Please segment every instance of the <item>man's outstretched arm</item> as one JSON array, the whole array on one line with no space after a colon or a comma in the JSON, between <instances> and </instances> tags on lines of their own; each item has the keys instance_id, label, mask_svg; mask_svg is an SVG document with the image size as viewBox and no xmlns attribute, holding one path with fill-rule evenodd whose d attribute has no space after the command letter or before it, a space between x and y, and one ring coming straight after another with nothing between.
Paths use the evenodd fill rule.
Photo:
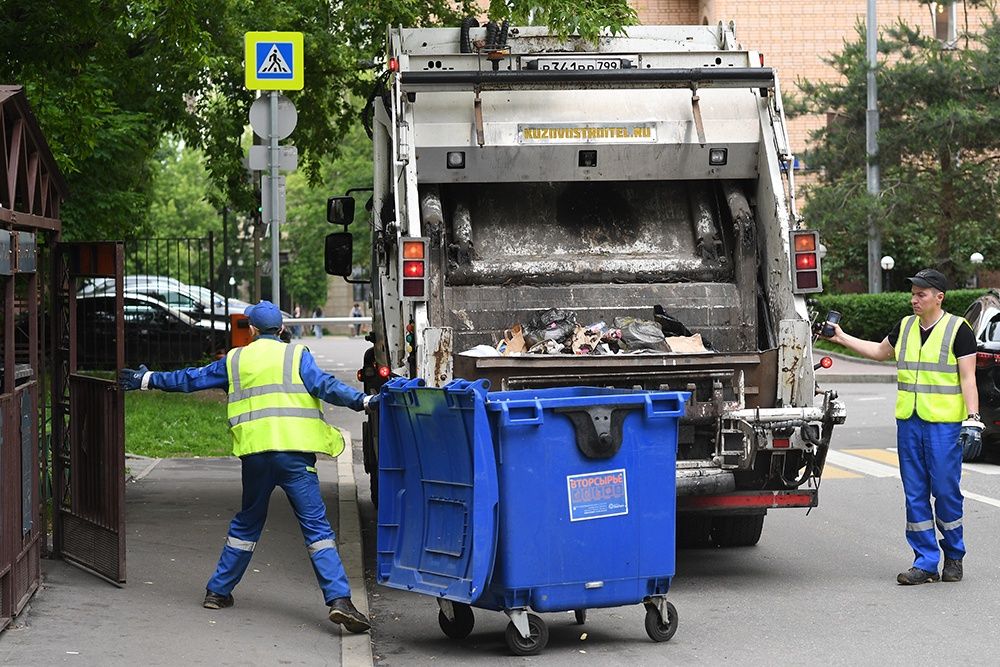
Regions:
<instances>
[{"instance_id":1,"label":"man's outstretched arm","mask_svg":"<svg viewBox=\"0 0 1000 667\"><path fill-rule=\"evenodd\" d=\"M157 372L149 371L144 364L137 369L123 369L119 376L119 382L124 389L129 390L159 389L163 391L188 393L205 389L220 388L225 389L229 386L225 357L202 367L194 367L173 371Z\"/></svg>"}]
</instances>

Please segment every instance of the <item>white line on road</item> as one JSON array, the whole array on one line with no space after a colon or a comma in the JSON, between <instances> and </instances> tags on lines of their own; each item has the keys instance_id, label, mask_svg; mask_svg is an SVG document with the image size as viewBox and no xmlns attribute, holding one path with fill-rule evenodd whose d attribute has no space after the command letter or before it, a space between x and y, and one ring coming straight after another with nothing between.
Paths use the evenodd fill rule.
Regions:
<instances>
[{"instance_id":1,"label":"white line on road","mask_svg":"<svg viewBox=\"0 0 1000 667\"><path fill-rule=\"evenodd\" d=\"M963 463L963 470L969 470L988 475L1000 475L1000 466L992 464L980 463Z\"/></svg>"},{"instance_id":2,"label":"white line on road","mask_svg":"<svg viewBox=\"0 0 1000 667\"><path fill-rule=\"evenodd\" d=\"M872 476L881 478L892 477L899 478L900 474L897 468L847 454L841 451L830 449L827 455L827 461L837 466ZM989 505L1000 508L1000 500L968 491L962 488L963 497ZM979 467L985 464L971 464L965 463L963 468L979 471ZM989 472L985 474L999 474L995 472ZM970 466L977 466L975 469ZM886 448L894 450L896 448Z\"/></svg>"},{"instance_id":3,"label":"white line on road","mask_svg":"<svg viewBox=\"0 0 1000 667\"><path fill-rule=\"evenodd\" d=\"M898 470L891 466L886 465L855 456L846 454L841 451L830 449L827 454L827 461L837 466L841 467L872 476L881 478L890 477L899 477Z\"/></svg>"}]
</instances>

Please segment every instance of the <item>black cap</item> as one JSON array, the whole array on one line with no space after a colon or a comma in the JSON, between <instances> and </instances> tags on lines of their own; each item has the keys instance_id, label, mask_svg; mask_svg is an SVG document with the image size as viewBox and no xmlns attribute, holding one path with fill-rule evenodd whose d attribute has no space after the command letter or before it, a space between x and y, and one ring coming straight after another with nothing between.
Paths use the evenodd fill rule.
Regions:
<instances>
[{"instance_id":1,"label":"black cap","mask_svg":"<svg viewBox=\"0 0 1000 667\"><path fill-rule=\"evenodd\" d=\"M907 278L913 285L920 287L928 287L936 289L942 292L947 291L948 283L947 278L939 271L932 269L921 269L915 276Z\"/></svg>"}]
</instances>

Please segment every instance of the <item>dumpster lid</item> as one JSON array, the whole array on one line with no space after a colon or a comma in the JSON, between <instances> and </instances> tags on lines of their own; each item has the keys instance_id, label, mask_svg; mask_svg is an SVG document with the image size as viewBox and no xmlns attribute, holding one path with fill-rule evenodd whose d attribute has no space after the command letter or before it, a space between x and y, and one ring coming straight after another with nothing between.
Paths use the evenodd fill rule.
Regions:
<instances>
[{"instance_id":1,"label":"dumpster lid","mask_svg":"<svg viewBox=\"0 0 1000 667\"><path fill-rule=\"evenodd\" d=\"M497 471L485 403L489 382L456 380L442 388L425 388L423 380L398 378L383 386L380 410L379 435L379 496L377 550L377 576L379 584L472 604L482 595L490 581L496 551L498 487Z\"/></svg>"}]
</instances>

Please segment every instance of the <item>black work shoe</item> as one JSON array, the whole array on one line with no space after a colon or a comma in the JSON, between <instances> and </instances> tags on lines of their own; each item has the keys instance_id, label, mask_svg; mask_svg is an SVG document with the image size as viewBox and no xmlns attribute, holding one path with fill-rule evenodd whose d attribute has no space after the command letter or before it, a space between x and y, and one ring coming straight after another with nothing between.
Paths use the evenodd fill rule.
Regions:
<instances>
[{"instance_id":1,"label":"black work shoe","mask_svg":"<svg viewBox=\"0 0 1000 667\"><path fill-rule=\"evenodd\" d=\"M234 598L231 594L226 596L220 595L209 590L207 590L203 605L204 608L216 610L233 606L234 602Z\"/></svg>"},{"instance_id":2,"label":"black work shoe","mask_svg":"<svg viewBox=\"0 0 1000 667\"><path fill-rule=\"evenodd\" d=\"M366 617L355 607L349 597L341 597L333 600L330 605L329 620L335 623L343 625L347 630L353 633L364 633L370 629L370 623Z\"/></svg>"},{"instance_id":3,"label":"black work shoe","mask_svg":"<svg viewBox=\"0 0 1000 667\"><path fill-rule=\"evenodd\" d=\"M942 581L947 582L957 582L962 580L963 576L963 564L961 559L953 559L945 558L942 574Z\"/></svg>"},{"instance_id":4,"label":"black work shoe","mask_svg":"<svg viewBox=\"0 0 1000 667\"><path fill-rule=\"evenodd\" d=\"M924 570L916 567L911 567L908 571L898 574L897 579L898 583L904 585L916 585L939 581L940 577L938 573Z\"/></svg>"}]
</instances>

